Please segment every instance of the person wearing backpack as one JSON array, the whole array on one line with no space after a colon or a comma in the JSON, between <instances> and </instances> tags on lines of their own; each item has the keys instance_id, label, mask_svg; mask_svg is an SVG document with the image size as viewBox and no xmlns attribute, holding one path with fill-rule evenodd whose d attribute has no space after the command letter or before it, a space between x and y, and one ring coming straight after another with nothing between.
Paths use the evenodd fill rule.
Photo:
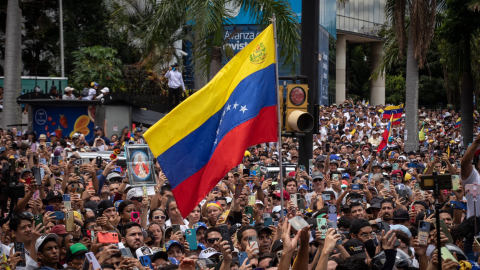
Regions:
<instances>
[{"instance_id":1,"label":"person wearing backpack","mask_svg":"<svg viewBox=\"0 0 480 270\"><path fill-rule=\"evenodd\" d=\"M93 100L95 97L97 93L98 85L99 87L98 83L94 82L91 83L91 88L84 88L82 91L81 95L79 99L84 100Z\"/></svg>"}]
</instances>

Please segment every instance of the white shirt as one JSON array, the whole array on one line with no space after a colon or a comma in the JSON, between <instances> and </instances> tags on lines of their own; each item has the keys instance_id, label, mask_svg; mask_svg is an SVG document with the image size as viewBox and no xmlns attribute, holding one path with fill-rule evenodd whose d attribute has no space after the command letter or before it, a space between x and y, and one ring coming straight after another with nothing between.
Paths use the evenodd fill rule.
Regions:
<instances>
[{"instance_id":1,"label":"white shirt","mask_svg":"<svg viewBox=\"0 0 480 270\"><path fill-rule=\"evenodd\" d=\"M467 179L462 179L464 185L478 183L476 184L480 185L480 176L476 169L472 167L472 171L470 175ZM473 195L469 194L466 195L467 201L467 214L466 218L468 218L473 215L474 215L474 208ZM476 208L477 214L480 213L480 196L478 195L477 196Z\"/></svg>"},{"instance_id":2,"label":"white shirt","mask_svg":"<svg viewBox=\"0 0 480 270\"><path fill-rule=\"evenodd\" d=\"M183 90L185 90L182 74L176 70L169 70L165 75L165 76L168 80L168 87L171 88L177 88L182 87Z\"/></svg>"},{"instance_id":3,"label":"white shirt","mask_svg":"<svg viewBox=\"0 0 480 270\"><path fill-rule=\"evenodd\" d=\"M73 94L69 96L65 94L62 96L62 100L76 100L76 98Z\"/></svg>"},{"instance_id":4,"label":"white shirt","mask_svg":"<svg viewBox=\"0 0 480 270\"><path fill-rule=\"evenodd\" d=\"M82 97L82 100L92 100L93 98L96 94L97 93L95 89L91 88L90 87L88 94L88 96L84 97Z\"/></svg>"}]
</instances>

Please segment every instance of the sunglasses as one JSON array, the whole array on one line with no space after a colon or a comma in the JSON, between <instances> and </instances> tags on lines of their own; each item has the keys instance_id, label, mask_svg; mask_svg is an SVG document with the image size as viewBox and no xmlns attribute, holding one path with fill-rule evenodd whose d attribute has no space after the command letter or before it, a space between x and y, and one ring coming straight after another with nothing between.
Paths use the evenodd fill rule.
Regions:
<instances>
[{"instance_id":1,"label":"sunglasses","mask_svg":"<svg viewBox=\"0 0 480 270\"><path fill-rule=\"evenodd\" d=\"M210 238L212 239L207 239L206 241L211 244L215 244L214 243L219 241L221 239L219 238Z\"/></svg>"},{"instance_id":2,"label":"sunglasses","mask_svg":"<svg viewBox=\"0 0 480 270\"><path fill-rule=\"evenodd\" d=\"M131 201L133 201L142 202L143 200L143 198L142 197L138 197L136 198L132 198Z\"/></svg>"},{"instance_id":3,"label":"sunglasses","mask_svg":"<svg viewBox=\"0 0 480 270\"><path fill-rule=\"evenodd\" d=\"M315 184L315 182L320 182L324 180L322 179L316 178L312 180Z\"/></svg>"},{"instance_id":4,"label":"sunglasses","mask_svg":"<svg viewBox=\"0 0 480 270\"><path fill-rule=\"evenodd\" d=\"M160 219L165 220L166 218L166 216L164 215L160 215L162 216L154 216L153 219L155 220L159 220Z\"/></svg>"},{"instance_id":5,"label":"sunglasses","mask_svg":"<svg viewBox=\"0 0 480 270\"><path fill-rule=\"evenodd\" d=\"M148 246L152 246L154 243L153 239L152 241L145 242L146 245Z\"/></svg>"}]
</instances>

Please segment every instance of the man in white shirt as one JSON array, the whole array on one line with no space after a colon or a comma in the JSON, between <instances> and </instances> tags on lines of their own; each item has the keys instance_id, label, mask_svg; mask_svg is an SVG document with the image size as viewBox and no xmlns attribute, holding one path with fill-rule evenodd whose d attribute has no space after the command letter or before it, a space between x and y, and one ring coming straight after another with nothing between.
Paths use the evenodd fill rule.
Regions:
<instances>
[{"instance_id":1,"label":"man in white shirt","mask_svg":"<svg viewBox=\"0 0 480 270\"><path fill-rule=\"evenodd\" d=\"M168 79L169 95L169 102L170 104L174 103L174 107L180 103L180 96L183 89L183 92L185 92L185 88L182 75L178 70L178 64L175 63L175 64L170 67L168 72L164 75ZM174 98L175 96L175 101L173 100Z\"/></svg>"}]
</instances>

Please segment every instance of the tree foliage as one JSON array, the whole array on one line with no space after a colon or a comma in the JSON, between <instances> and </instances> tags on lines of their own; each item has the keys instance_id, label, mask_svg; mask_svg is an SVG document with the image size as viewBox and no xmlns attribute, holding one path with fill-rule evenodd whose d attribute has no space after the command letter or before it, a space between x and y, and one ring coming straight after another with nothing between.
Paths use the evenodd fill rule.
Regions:
<instances>
[{"instance_id":1,"label":"tree foliage","mask_svg":"<svg viewBox=\"0 0 480 270\"><path fill-rule=\"evenodd\" d=\"M90 82L94 81L98 83L103 87L104 86L118 90L123 86L122 77L122 62L117 56L117 50L111 48L98 46L94 46L92 47L85 47L73 53L75 60L76 69L74 71L74 77L75 83L80 84L90 83Z\"/></svg>"},{"instance_id":2,"label":"tree foliage","mask_svg":"<svg viewBox=\"0 0 480 270\"><path fill-rule=\"evenodd\" d=\"M404 102L405 100L406 82L403 74L398 74L400 75L386 75L385 92L385 102L388 104L400 104Z\"/></svg>"}]
</instances>

